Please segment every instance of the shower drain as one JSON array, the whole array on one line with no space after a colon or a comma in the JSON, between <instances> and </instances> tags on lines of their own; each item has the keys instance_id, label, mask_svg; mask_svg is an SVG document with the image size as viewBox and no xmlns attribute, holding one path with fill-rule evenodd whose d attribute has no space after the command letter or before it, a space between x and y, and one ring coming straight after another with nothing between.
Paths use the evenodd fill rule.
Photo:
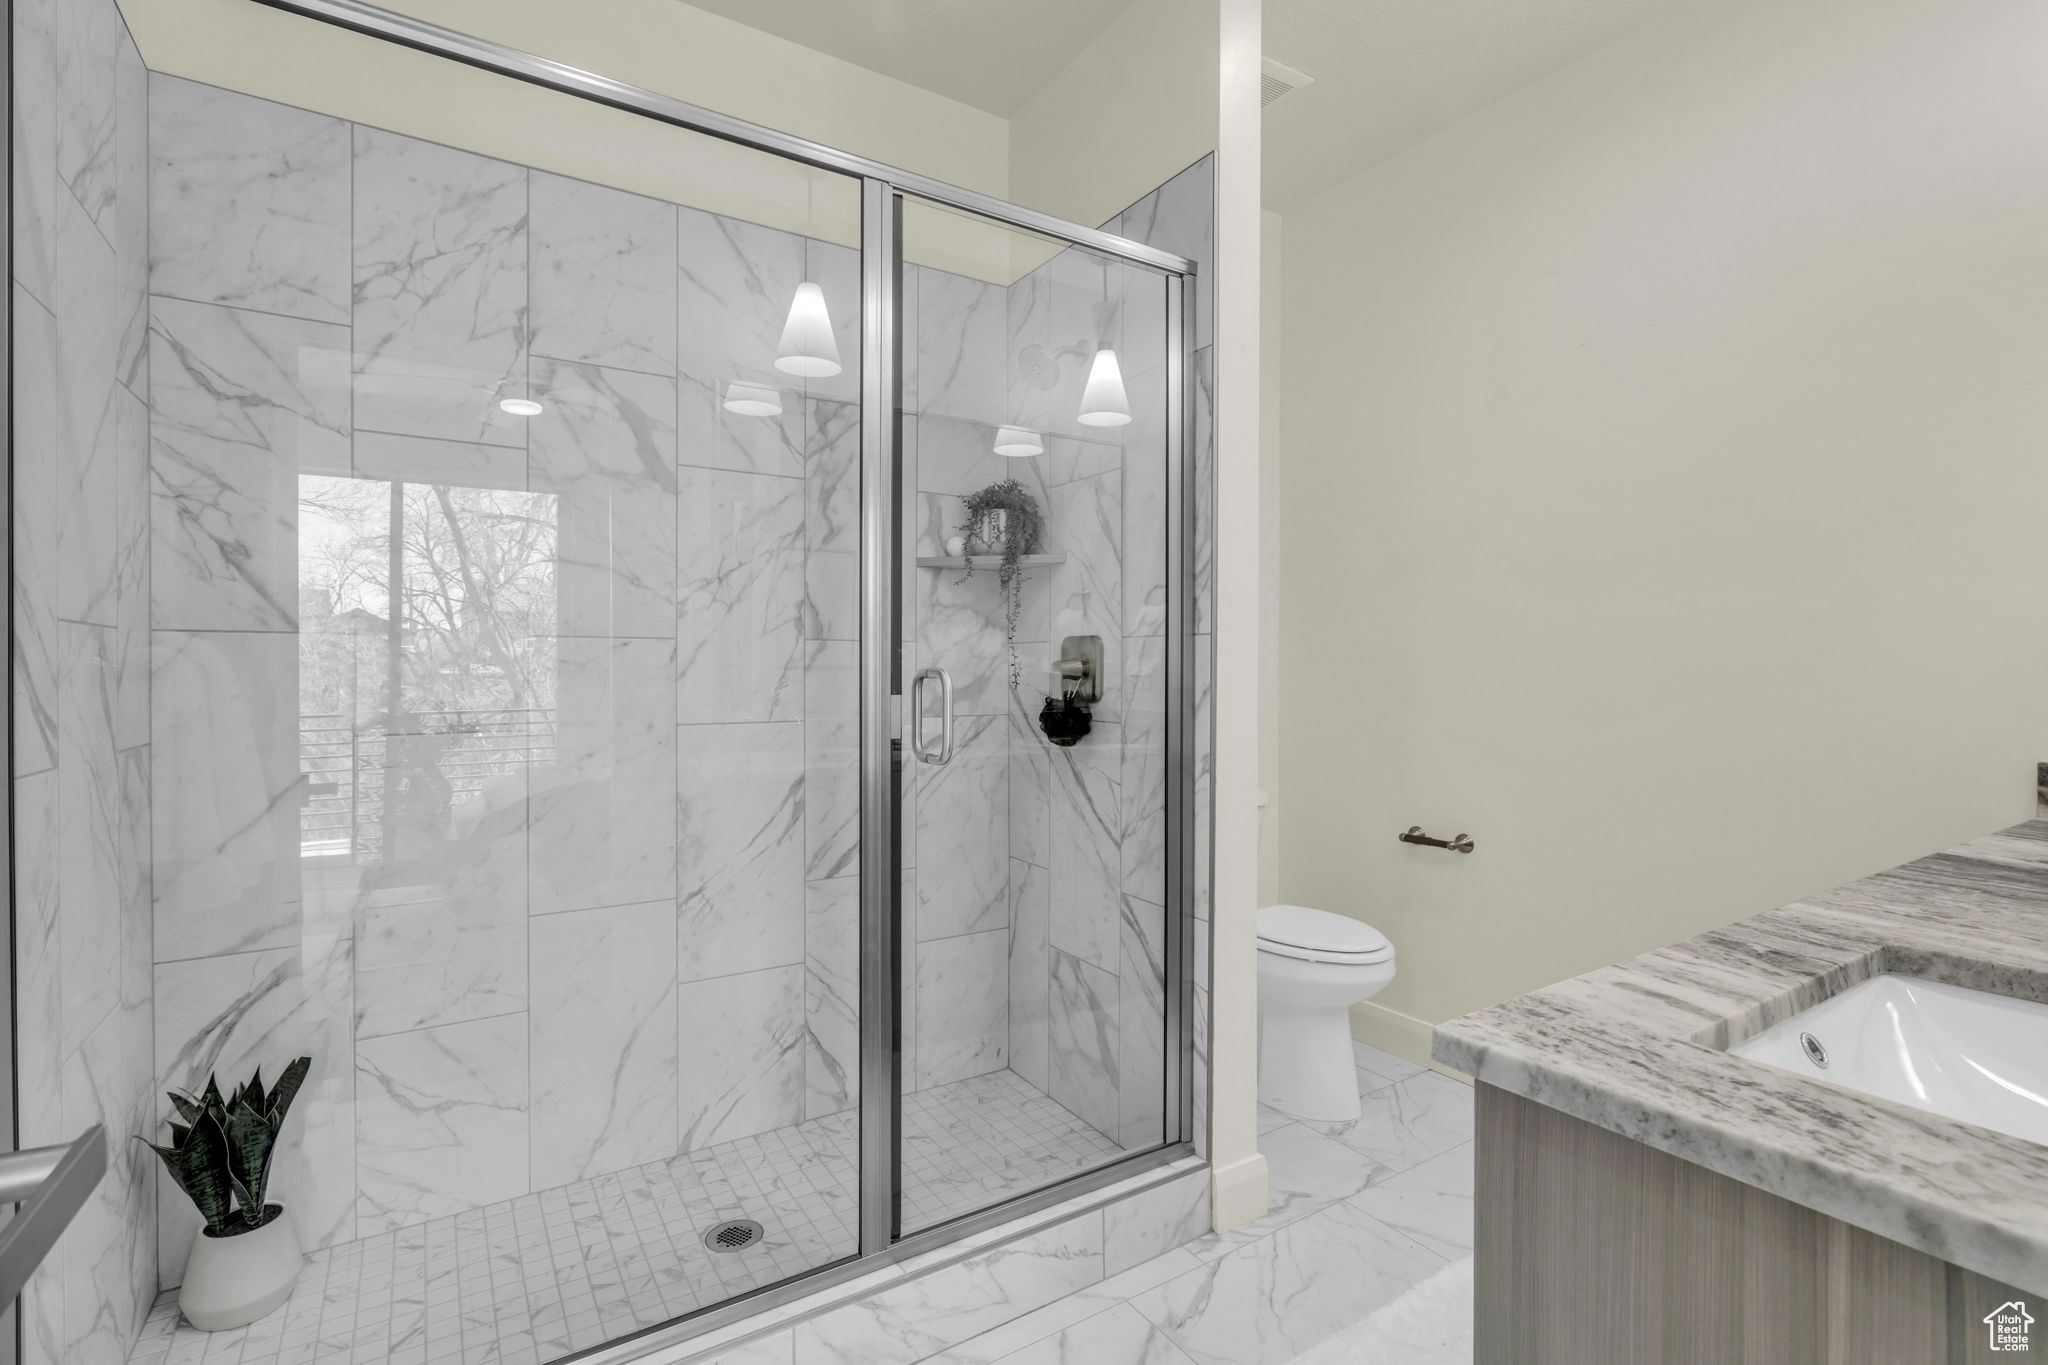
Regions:
<instances>
[{"instance_id":1,"label":"shower drain","mask_svg":"<svg viewBox=\"0 0 2048 1365\"><path fill-rule=\"evenodd\" d=\"M749 1220L730 1220L714 1226L704 1234L703 1242L712 1251L731 1252L742 1250L760 1241L764 1234L763 1226L757 1222Z\"/></svg>"}]
</instances>

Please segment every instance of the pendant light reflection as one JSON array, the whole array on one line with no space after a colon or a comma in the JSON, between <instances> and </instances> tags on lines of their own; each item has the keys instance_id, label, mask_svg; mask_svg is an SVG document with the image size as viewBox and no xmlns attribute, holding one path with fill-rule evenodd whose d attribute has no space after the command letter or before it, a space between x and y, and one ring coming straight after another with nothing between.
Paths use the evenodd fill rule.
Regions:
<instances>
[{"instance_id":1,"label":"pendant light reflection","mask_svg":"<svg viewBox=\"0 0 2048 1365\"><path fill-rule=\"evenodd\" d=\"M1109 427L1125 425L1132 420L1128 399L1116 354L1112 349L1102 348L1095 354L1086 383L1077 420L1086 426Z\"/></svg>"},{"instance_id":2,"label":"pendant light reflection","mask_svg":"<svg viewBox=\"0 0 2048 1365\"><path fill-rule=\"evenodd\" d=\"M726 410L740 415L760 417L777 416L783 412L780 391L774 387L732 380L727 386L723 406Z\"/></svg>"},{"instance_id":3,"label":"pendant light reflection","mask_svg":"<svg viewBox=\"0 0 2048 1365\"><path fill-rule=\"evenodd\" d=\"M1041 455L1044 450L1042 439L1036 431L1014 426L1003 426L998 430L993 447L994 453L1007 457L1020 458Z\"/></svg>"},{"instance_id":4,"label":"pendant light reflection","mask_svg":"<svg viewBox=\"0 0 2048 1365\"><path fill-rule=\"evenodd\" d=\"M780 340L776 368L786 373L807 378L822 378L840 374L842 367L823 291L818 284L806 281L797 286Z\"/></svg>"},{"instance_id":5,"label":"pendant light reflection","mask_svg":"<svg viewBox=\"0 0 2048 1365\"><path fill-rule=\"evenodd\" d=\"M532 398L503 398L497 404L503 412L516 417L529 418L541 415L544 411L544 405Z\"/></svg>"}]
</instances>

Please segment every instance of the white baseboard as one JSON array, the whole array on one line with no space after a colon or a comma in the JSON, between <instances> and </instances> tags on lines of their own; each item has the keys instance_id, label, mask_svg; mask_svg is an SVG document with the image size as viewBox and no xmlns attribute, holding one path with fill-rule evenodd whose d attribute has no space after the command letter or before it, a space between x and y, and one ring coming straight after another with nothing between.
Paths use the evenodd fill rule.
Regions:
<instances>
[{"instance_id":1,"label":"white baseboard","mask_svg":"<svg viewBox=\"0 0 2048 1365\"><path fill-rule=\"evenodd\" d=\"M1254 1152L1228 1165L1212 1168L1212 1222L1215 1232L1226 1232L1264 1215L1269 1207L1268 1170L1264 1154Z\"/></svg>"},{"instance_id":2,"label":"white baseboard","mask_svg":"<svg viewBox=\"0 0 2048 1365\"><path fill-rule=\"evenodd\" d=\"M1429 1055L1434 1025L1368 1000L1350 1006L1351 1033L1354 1039L1469 1084L1471 1078L1463 1073L1436 1061Z\"/></svg>"}]
</instances>

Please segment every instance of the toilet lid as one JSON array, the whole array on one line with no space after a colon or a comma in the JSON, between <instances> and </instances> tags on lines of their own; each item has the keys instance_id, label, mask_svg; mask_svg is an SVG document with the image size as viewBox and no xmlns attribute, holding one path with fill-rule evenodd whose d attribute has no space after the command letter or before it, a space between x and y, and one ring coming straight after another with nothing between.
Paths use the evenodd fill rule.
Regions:
<instances>
[{"instance_id":1,"label":"toilet lid","mask_svg":"<svg viewBox=\"0 0 2048 1365\"><path fill-rule=\"evenodd\" d=\"M1393 955L1392 945L1379 931L1358 920L1305 906L1275 905L1262 908L1258 918L1258 933L1261 950L1310 960L1365 963L1385 960Z\"/></svg>"}]
</instances>

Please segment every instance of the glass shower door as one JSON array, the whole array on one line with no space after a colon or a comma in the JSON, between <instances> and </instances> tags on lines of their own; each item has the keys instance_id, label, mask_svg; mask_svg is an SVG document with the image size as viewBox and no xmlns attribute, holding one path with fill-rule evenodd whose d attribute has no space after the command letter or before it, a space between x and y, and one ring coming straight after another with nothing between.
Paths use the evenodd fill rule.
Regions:
<instances>
[{"instance_id":1,"label":"glass shower door","mask_svg":"<svg viewBox=\"0 0 2048 1365\"><path fill-rule=\"evenodd\" d=\"M1177 277L905 197L898 315L901 339L901 649L907 713L901 768L899 1225L908 1235L1162 1144L1169 1134L1167 1017L1169 684L1167 650L1171 295Z\"/></svg>"}]
</instances>

